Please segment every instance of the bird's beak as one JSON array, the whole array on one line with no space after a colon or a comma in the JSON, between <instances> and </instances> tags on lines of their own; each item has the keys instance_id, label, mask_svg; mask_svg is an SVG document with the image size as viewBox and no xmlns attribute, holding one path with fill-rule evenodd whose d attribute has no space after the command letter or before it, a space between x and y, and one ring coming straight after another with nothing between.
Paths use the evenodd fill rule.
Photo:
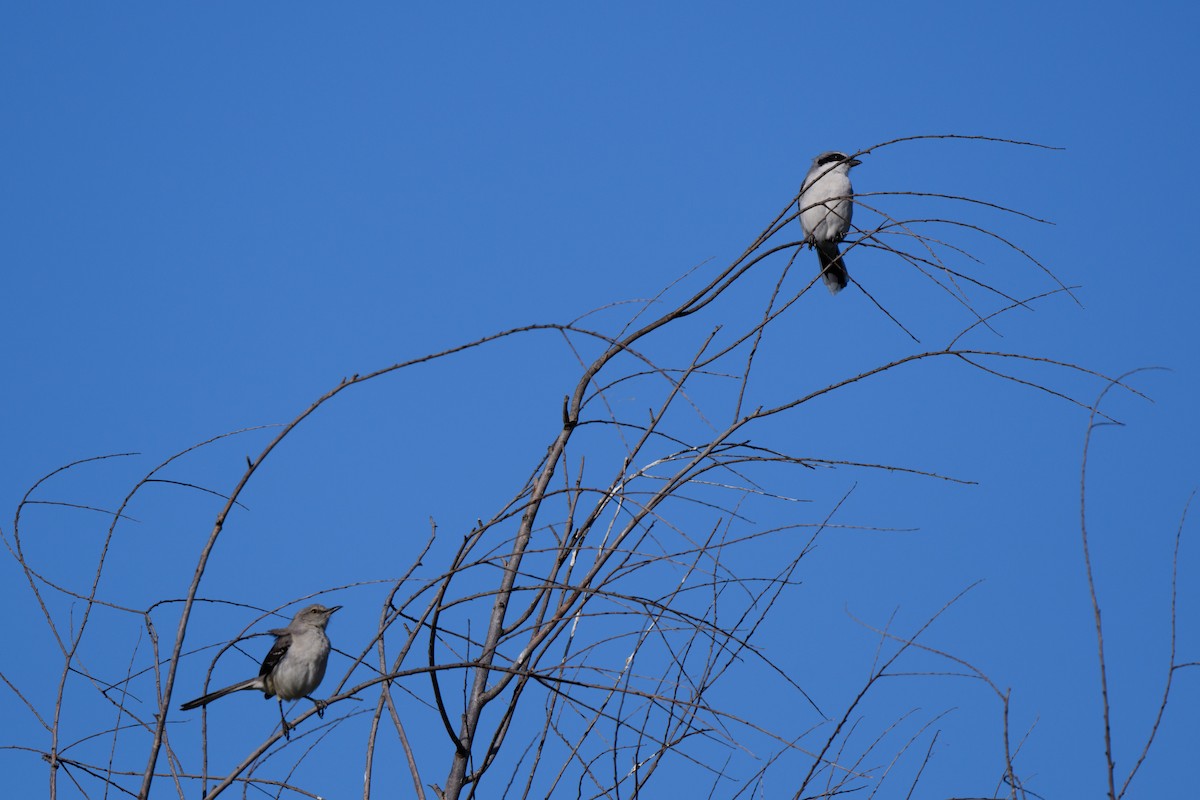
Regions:
<instances>
[{"instance_id":1,"label":"bird's beak","mask_svg":"<svg viewBox=\"0 0 1200 800\"><path fill-rule=\"evenodd\" d=\"M338 605L332 607L328 609L328 615L332 615L335 612L342 608L344 606Z\"/></svg>"},{"instance_id":2,"label":"bird's beak","mask_svg":"<svg viewBox=\"0 0 1200 800\"><path fill-rule=\"evenodd\" d=\"M857 166L862 163L860 160L851 158L846 163L851 167Z\"/></svg>"}]
</instances>

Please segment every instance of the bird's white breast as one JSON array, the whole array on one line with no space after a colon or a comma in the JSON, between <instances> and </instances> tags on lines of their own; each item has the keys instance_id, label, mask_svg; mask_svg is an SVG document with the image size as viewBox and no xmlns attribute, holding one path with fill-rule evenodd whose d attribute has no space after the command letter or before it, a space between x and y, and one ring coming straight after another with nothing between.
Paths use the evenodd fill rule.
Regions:
<instances>
[{"instance_id":1,"label":"bird's white breast","mask_svg":"<svg viewBox=\"0 0 1200 800\"><path fill-rule=\"evenodd\" d=\"M852 190L847 167L839 164L831 169L826 165L817 167L814 171L819 177L810 185L806 185L801 194L799 204L801 209L800 220L804 233L818 241L834 241L848 232L854 204L849 198Z\"/></svg>"}]
</instances>

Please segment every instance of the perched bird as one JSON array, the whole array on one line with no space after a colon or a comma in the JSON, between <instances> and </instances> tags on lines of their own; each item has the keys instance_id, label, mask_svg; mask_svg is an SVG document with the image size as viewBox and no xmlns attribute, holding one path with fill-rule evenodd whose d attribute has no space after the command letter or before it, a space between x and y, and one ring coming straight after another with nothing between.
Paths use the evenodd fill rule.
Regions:
<instances>
[{"instance_id":1,"label":"perched bird","mask_svg":"<svg viewBox=\"0 0 1200 800\"><path fill-rule=\"evenodd\" d=\"M853 211L852 188L848 170L862 162L838 151L828 151L817 156L804 180L799 198L800 220L806 242L816 249L824 282L831 294L836 294L848 284L848 274L844 262L840 255L838 244L849 230Z\"/></svg>"},{"instance_id":2,"label":"perched bird","mask_svg":"<svg viewBox=\"0 0 1200 800\"><path fill-rule=\"evenodd\" d=\"M263 691L266 699L278 695L284 735L289 736L290 727L283 715L282 701L304 698L317 689L325 674L331 646L325 630L331 615L342 607L336 606L329 608L319 604L313 604L298 612L286 628L269 630L277 638L262 663L258 676L231 685L182 704L180 708L185 711L202 706L234 692L253 689ZM326 705L323 701L313 700L322 716Z\"/></svg>"}]
</instances>

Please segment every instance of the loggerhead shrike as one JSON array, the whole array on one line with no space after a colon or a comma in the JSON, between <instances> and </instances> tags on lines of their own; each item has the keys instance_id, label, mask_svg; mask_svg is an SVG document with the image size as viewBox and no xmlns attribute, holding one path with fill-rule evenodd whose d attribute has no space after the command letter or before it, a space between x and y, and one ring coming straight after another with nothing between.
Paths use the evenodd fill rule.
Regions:
<instances>
[{"instance_id":1,"label":"loggerhead shrike","mask_svg":"<svg viewBox=\"0 0 1200 800\"><path fill-rule=\"evenodd\" d=\"M319 604L313 604L298 612L286 628L269 630L277 638L262 663L258 676L231 685L182 704L180 708L185 711L202 706L234 692L252 689L263 691L266 699L278 695L284 735L289 736L290 727L283 715L282 701L304 698L317 689L325 674L331 646L325 630L331 615L342 607L336 606L329 608ZM314 700L322 717L326 705L323 701Z\"/></svg>"},{"instance_id":2,"label":"loggerhead shrike","mask_svg":"<svg viewBox=\"0 0 1200 800\"><path fill-rule=\"evenodd\" d=\"M817 156L804 180L799 198L800 220L806 242L817 250L822 277L831 294L835 294L847 285L848 275L844 262L840 255L838 244L849 230L853 211L852 188L848 173L849 169L862 163L838 151L827 151Z\"/></svg>"}]
</instances>

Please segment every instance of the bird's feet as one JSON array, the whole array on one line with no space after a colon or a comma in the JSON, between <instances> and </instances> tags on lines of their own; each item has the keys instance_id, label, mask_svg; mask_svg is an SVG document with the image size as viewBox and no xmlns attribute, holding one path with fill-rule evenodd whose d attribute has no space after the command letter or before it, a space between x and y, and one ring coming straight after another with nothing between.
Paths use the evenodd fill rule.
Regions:
<instances>
[{"instance_id":1,"label":"bird's feet","mask_svg":"<svg viewBox=\"0 0 1200 800\"><path fill-rule=\"evenodd\" d=\"M323 719L325 711L328 705L327 701L314 699L313 700L319 718Z\"/></svg>"}]
</instances>

